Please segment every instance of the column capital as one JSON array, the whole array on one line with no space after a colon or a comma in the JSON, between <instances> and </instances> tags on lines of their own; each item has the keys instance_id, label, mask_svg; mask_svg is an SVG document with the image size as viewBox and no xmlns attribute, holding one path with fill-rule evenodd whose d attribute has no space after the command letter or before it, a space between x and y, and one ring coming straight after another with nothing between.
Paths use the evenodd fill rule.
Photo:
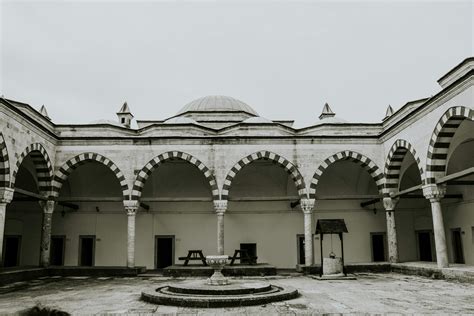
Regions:
<instances>
[{"instance_id":1,"label":"column capital","mask_svg":"<svg viewBox=\"0 0 474 316\"><path fill-rule=\"evenodd\" d=\"M387 211L391 211L395 210L397 203L398 205L399 200L398 196L397 198L386 197L384 198L383 199L383 205L385 210Z\"/></svg>"},{"instance_id":2,"label":"column capital","mask_svg":"<svg viewBox=\"0 0 474 316\"><path fill-rule=\"evenodd\" d=\"M5 203L7 204L11 202L13 198L14 193L14 189L6 187L2 187L1 189L0 187L0 203Z\"/></svg>"},{"instance_id":3,"label":"column capital","mask_svg":"<svg viewBox=\"0 0 474 316\"><path fill-rule=\"evenodd\" d=\"M40 201L38 202L43 210L43 213L48 214L52 214L54 211L55 207L57 203L56 201L52 200L43 200L45 201Z\"/></svg>"},{"instance_id":4,"label":"column capital","mask_svg":"<svg viewBox=\"0 0 474 316\"><path fill-rule=\"evenodd\" d=\"M215 212L219 214L223 214L226 212L228 204L228 201L226 200L214 200L213 202L214 204Z\"/></svg>"},{"instance_id":5,"label":"column capital","mask_svg":"<svg viewBox=\"0 0 474 316\"><path fill-rule=\"evenodd\" d=\"M310 214L313 212L315 203L315 199L310 199L304 198L300 200L300 206L303 213Z\"/></svg>"},{"instance_id":6,"label":"column capital","mask_svg":"<svg viewBox=\"0 0 474 316\"><path fill-rule=\"evenodd\" d=\"M427 184L429 185L425 185L422 187L423 193L426 199L430 200L430 202L438 202L443 198L446 193L446 185L444 184L439 185L435 184Z\"/></svg>"},{"instance_id":7,"label":"column capital","mask_svg":"<svg viewBox=\"0 0 474 316\"><path fill-rule=\"evenodd\" d=\"M140 205L140 202L137 200L124 200L123 203L128 216L134 216L137 212Z\"/></svg>"}]
</instances>

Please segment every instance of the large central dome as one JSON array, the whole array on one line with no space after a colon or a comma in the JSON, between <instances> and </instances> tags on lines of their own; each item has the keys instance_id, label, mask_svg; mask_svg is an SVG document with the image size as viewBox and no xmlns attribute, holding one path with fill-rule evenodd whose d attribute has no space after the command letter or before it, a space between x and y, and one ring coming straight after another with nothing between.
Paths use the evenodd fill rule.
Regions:
<instances>
[{"instance_id":1,"label":"large central dome","mask_svg":"<svg viewBox=\"0 0 474 316\"><path fill-rule=\"evenodd\" d=\"M207 96L195 100L185 105L177 114L178 115L188 112L245 112L252 115L258 116L257 112L244 102L228 96Z\"/></svg>"}]
</instances>

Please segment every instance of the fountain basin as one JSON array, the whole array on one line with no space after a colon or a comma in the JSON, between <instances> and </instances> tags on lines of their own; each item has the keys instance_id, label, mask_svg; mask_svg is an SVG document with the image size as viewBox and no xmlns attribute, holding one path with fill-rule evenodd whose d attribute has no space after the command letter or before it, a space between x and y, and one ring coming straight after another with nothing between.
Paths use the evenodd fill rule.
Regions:
<instances>
[{"instance_id":1,"label":"fountain basin","mask_svg":"<svg viewBox=\"0 0 474 316\"><path fill-rule=\"evenodd\" d=\"M212 267L214 271L213 275L206 281L210 285L224 285L228 284L228 279L222 274L222 270L227 263L228 261L228 256L226 255L214 255L210 256L206 256L206 261L207 265Z\"/></svg>"},{"instance_id":2,"label":"fountain basin","mask_svg":"<svg viewBox=\"0 0 474 316\"><path fill-rule=\"evenodd\" d=\"M278 301L286 300L295 298L299 296L298 292L295 288L277 286L264 282L251 282L243 280L232 280L232 284L217 286L207 284L202 280L193 280L180 283L168 284L158 287L151 288L142 292L141 296L142 300L152 303L164 305L168 305L184 307L201 307L205 308L222 307L232 307L256 305L260 305Z\"/></svg>"}]
</instances>

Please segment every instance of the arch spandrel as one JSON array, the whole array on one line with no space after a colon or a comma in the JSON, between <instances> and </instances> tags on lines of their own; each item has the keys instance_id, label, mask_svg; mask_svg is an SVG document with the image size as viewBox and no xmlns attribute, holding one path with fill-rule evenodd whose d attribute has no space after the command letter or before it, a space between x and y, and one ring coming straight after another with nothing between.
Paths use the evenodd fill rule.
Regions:
<instances>
[{"instance_id":1,"label":"arch spandrel","mask_svg":"<svg viewBox=\"0 0 474 316\"><path fill-rule=\"evenodd\" d=\"M318 167L313 175L309 189L309 199L316 199L316 193L318 184L321 177L324 173L327 168L335 162L345 160L352 161L358 164L366 170L375 182L378 191L381 196L388 196L385 187L385 179L383 174L380 170L378 166L369 158L357 152L346 150L332 155L325 159Z\"/></svg>"},{"instance_id":2,"label":"arch spandrel","mask_svg":"<svg viewBox=\"0 0 474 316\"><path fill-rule=\"evenodd\" d=\"M393 144L386 159L384 171L385 176L386 180L385 185L387 191L391 192L398 191L400 184L401 169L402 163L407 154L412 155L416 163L422 180L422 184L425 184L424 171L422 164L417 152L413 146L407 141L402 139L398 139Z\"/></svg>"},{"instance_id":3,"label":"arch spandrel","mask_svg":"<svg viewBox=\"0 0 474 316\"><path fill-rule=\"evenodd\" d=\"M426 167L426 184L435 184L436 180L446 175L446 171L448 159L448 155L451 143L458 128L464 120L468 119L469 120L474 121L474 110L461 106L456 106L448 109L441 117L436 125L431 137L430 142L428 147Z\"/></svg>"},{"instance_id":4,"label":"arch spandrel","mask_svg":"<svg viewBox=\"0 0 474 316\"><path fill-rule=\"evenodd\" d=\"M2 133L0 133L0 187L10 187L10 163L8 151L7 146Z\"/></svg>"},{"instance_id":5,"label":"arch spandrel","mask_svg":"<svg viewBox=\"0 0 474 316\"><path fill-rule=\"evenodd\" d=\"M292 178L298 191L298 195L302 198L306 198L307 196L306 188L304 180L302 176L297 167L293 164L287 159L282 156L272 152L266 150L262 150L251 154L240 159L228 172L224 181L221 196L221 200L228 200L229 196L229 192L231 188L233 180L240 170L246 166L254 161L261 159L271 161L283 168Z\"/></svg>"},{"instance_id":6,"label":"arch spandrel","mask_svg":"<svg viewBox=\"0 0 474 316\"><path fill-rule=\"evenodd\" d=\"M138 172L132 188L131 199L134 200L138 200L141 198L146 181L156 168L158 168L160 164L173 159L179 159L189 163L197 168L204 176L209 184L212 194L213 200L219 200L219 193L216 180L211 170L201 161L192 155L179 151L169 151L158 155L152 159L142 168Z\"/></svg>"},{"instance_id":7,"label":"arch spandrel","mask_svg":"<svg viewBox=\"0 0 474 316\"><path fill-rule=\"evenodd\" d=\"M62 187L64 183L72 172L78 167L88 162L97 162L103 165L108 168L113 172L120 184L124 200L129 199L129 192L127 183L125 178L121 170L117 167L113 161L106 157L100 154L89 152L85 153L81 153L66 161L55 173L52 185L52 197L57 198Z\"/></svg>"},{"instance_id":8,"label":"arch spandrel","mask_svg":"<svg viewBox=\"0 0 474 316\"><path fill-rule=\"evenodd\" d=\"M43 145L39 143L35 143L30 145L20 154L18 158L15 166L12 173L11 182L10 186L13 188L15 187L16 179L17 174L20 167L26 157L30 156L32 160L35 167L38 184L38 189L40 193L47 196L51 194L52 187L53 173L53 167L49 155Z\"/></svg>"}]
</instances>

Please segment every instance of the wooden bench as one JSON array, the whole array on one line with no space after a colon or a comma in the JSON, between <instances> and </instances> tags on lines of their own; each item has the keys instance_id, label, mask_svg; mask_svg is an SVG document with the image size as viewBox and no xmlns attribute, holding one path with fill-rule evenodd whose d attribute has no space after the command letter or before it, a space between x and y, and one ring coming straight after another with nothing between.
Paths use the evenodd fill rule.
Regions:
<instances>
[{"instance_id":1,"label":"wooden bench","mask_svg":"<svg viewBox=\"0 0 474 316\"><path fill-rule=\"evenodd\" d=\"M184 266L187 266L190 260L191 261L196 261L194 260L202 261L203 265L207 266L206 259L203 254L202 250L188 250L188 253L186 257L181 257L177 258L180 260L184 260Z\"/></svg>"},{"instance_id":2,"label":"wooden bench","mask_svg":"<svg viewBox=\"0 0 474 316\"><path fill-rule=\"evenodd\" d=\"M242 263L242 259L247 260L250 265L256 264L257 258L259 257L255 256L250 256L247 250L245 249L236 249L234 252L233 256L229 257L229 259L231 259L230 265L234 265L235 260L240 260L241 265Z\"/></svg>"}]
</instances>

